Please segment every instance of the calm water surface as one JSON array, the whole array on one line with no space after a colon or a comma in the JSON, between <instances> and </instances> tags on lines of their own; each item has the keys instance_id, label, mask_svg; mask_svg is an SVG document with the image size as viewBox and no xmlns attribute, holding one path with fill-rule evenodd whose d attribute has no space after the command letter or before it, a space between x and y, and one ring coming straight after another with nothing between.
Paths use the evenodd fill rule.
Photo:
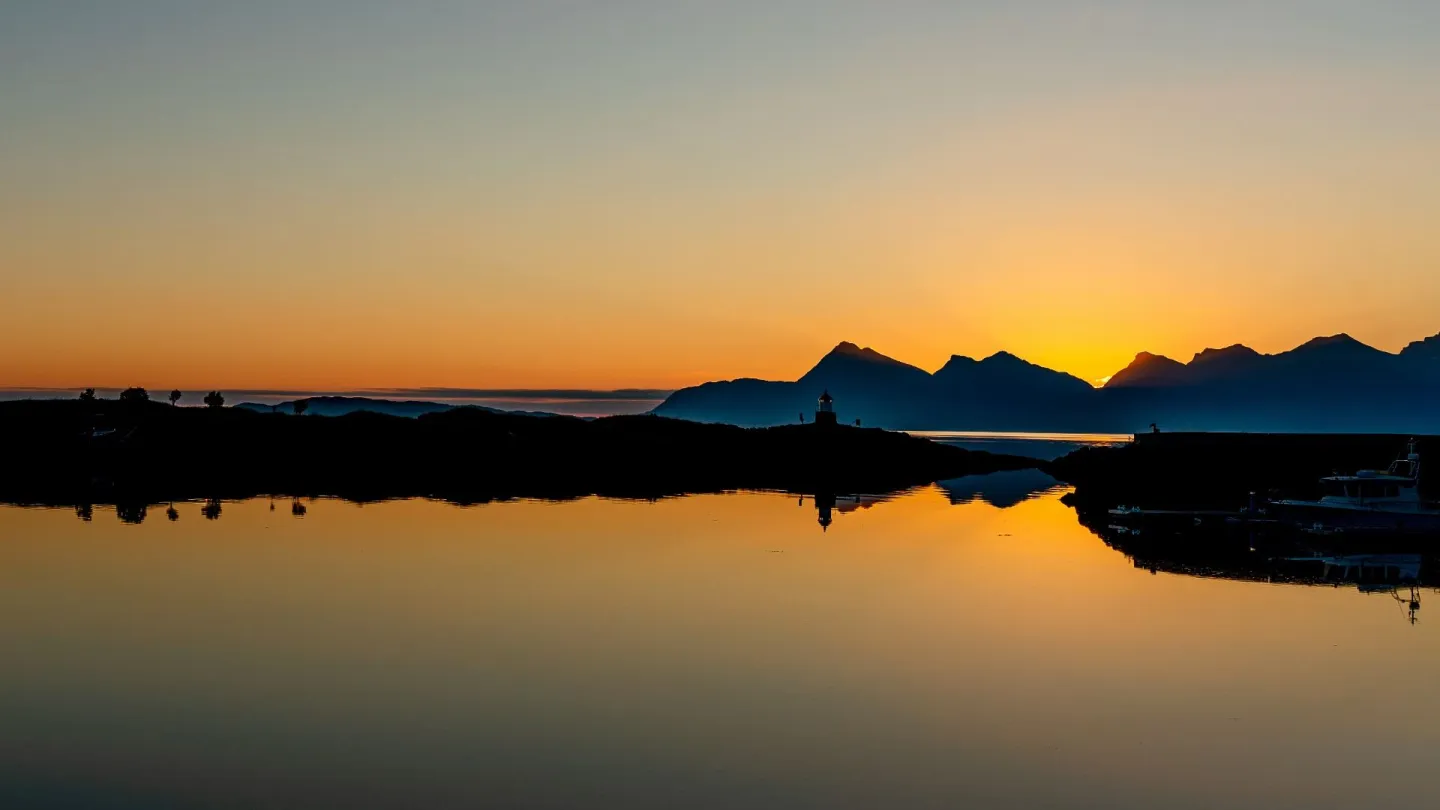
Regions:
<instances>
[{"instance_id":1,"label":"calm water surface","mask_svg":"<svg viewBox=\"0 0 1440 810\"><path fill-rule=\"evenodd\" d=\"M1133 440L1133 434L1029 432L975 431L936 431L907 431L912 435L927 438L942 444L949 444L968 449L1023 456L1045 460L1052 460L1081 447L1090 446L1105 446L1128 443Z\"/></svg>"},{"instance_id":2,"label":"calm water surface","mask_svg":"<svg viewBox=\"0 0 1440 810\"><path fill-rule=\"evenodd\" d=\"M838 500L823 532L813 500L759 492L642 502L504 503L466 508L417 500L365 505L319 500L296 518L288 502L225 503L214 521L186 503L173 523L155 506L138 526L99 506L88 523L66 510L0 509L0 807L658 807L1345 808L1427 804L1440 760L1440 624L1412 623L1389 593L1191 577L1143 570L1078 524L1051 481L1020 473L957 481L888 499Z\"/></svg>"}]
</instances>

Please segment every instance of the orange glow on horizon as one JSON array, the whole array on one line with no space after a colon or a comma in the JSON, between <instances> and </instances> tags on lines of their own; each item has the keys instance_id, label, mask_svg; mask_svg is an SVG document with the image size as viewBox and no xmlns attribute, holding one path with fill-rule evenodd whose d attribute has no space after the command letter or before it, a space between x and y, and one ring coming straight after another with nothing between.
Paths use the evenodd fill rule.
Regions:
<instances>
[{"instance_id":1,"label":"orange glow on horizon","mask_svg":"<svg viewBox=\"0 0 1440 810\"><path fill-rule=\"evenodd\" d=\"M1142 349L1184 360L1203 348L1241 342L1268 353L1342 331L1390 352L1440 330L1440 233L1431 220L1439 206L1440 64L1431 31L1362 9L1140 7L1116 17L1068 8L987 12L960 3L899 10L875 3L786 17L760 4L544 13L521 5L501 21L465 4L399 28L389 13L353 9L345 47L337 47L331 16L309 8L246 6L216 25L206 10L139 21L147 12L101 4L77 18L46 5L0 29L0 92L9 113L0 164L0 386L353 389L360 388L673 388L733 377L795 379L842 339L933 371L953 353L982 357L1000 350L1093 381L1114 373ZM266 48L230 33L250 24ZM167 37L100 36L155 28Z\"/></svg>"}]
</instances>

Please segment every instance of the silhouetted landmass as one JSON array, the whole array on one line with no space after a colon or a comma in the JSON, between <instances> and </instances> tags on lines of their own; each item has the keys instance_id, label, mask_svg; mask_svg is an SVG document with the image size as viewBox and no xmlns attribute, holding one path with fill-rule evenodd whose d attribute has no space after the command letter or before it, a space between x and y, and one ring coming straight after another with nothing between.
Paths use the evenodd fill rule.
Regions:
<instances>
[{"instance_id":1,"label":"silhouetted landmass","mask_svg":"<svg viewBox=\"0 0 1440 810\"><path fill-rule=\"evenodd\" d=\"M563 416L533 417L463 407L406 418L363 412L337 417L254 412L235 408L177 408L157 403L76 400L0 402L0 419L9 429L6 463L0 473L0 500L21 503L152 503L183 499L234 498L265 494L333 495L361 500L422 495L467 503L507 497L575 497L592 494L641 497L747 488L818 492L888 491L968 474L1032 466L1031 460L964 450L878 429L809 425L762 429L696 423L651 416L625 416L588 420Z\"/></svg>"},{"instance_id":2,"label":"silhouetted landmass","mask_svg":"<svg viewBox=\"0 0 1440 810\"><path fill-rule=\"evenodd\" d=\"M748 379L708 383L674 392L654 413L673 417L749 425L785 424L810 411L819 392L829 389L843 423L859 417L866 425L915 430L933 429L1136 433L1155 423L1174 430L1385 432L1440 432L1440 347L1440 335L1410 344L1396 355L1380 351L1342 334L1313 340L1290 351L1267 356L1240 345L1201 351L1188 364L1144 351L1099 389L1073 376L1037 366L1002 351L981 361L956 355L934 374L853 344L841 343L795 383Z\"/></svg>"},{"instance_id":3,"label":"silhouetted landmass","mask_svg":"<svg viewBox=\"0 0 1440 810\"><path fill-rule=\"evenodd\" d=\"M297 404L301 404L304 413L316 416L340 416L360 412L368 412L410 418L447 411L460 407L497 413L514 413L536 416L554 416L549 413L525 411L507 411L475 405L456 405L427 401L405 400L392 400L379 398L344 396L317 396L281 402L273 405L250 402L238 403L235 408L261 413L281 412L294 414Z\"/></svg>"},{"instance_id":4,"label":"silhouetted landmass","mask_svg":"<svg viewBox=\"0 0 1440 810\"><path fill-rule=\"evenodd\" d=\"M1319 478L1339 472L1348 474L1360 469L1384 469L1405 449L1410 436L1401 434L1265 434L1223 433L1161 433L1137 435L1133 443L1108 447L1084 447L1043 466L1047 472L1077 488L1066 500L1084 511L1102 511L1117 506L1242 508L1248 504L1251 491L1263 498L1273 491L1285 497L1319 498ZM1440 450L1440 438L1419 436L1417 447L1423 458ZM1433 492L1433 474L1422 468L1421 493Z\"/></svg>"},{"instance_id":5,"label":"silhouetted landmass","mask_svg":"<svg viewBox=\"0 0 1440 810\"><path fill-rule=\"evenodd\" d=\"M451 410L451 405L425 401L401 401L359 397L335 396L318 396L294 400L289 400L272 405L250 402L239 402L234 408L261 413L293 413L297 402L307 402L306 411L309 415L323 416L339 416L362 411L412 418L425 414Z\"/></svg>"},{"instance_id":6,"label":"silhouetted landmass","mask_svg":"<svg viewBox=\"0 0 1440 810\"><path fill-rule=\"evenodd\" d=\"M1274 431L1329 431L1440 432L1440 410L1433 405L1440 391L1440 340L1433 338L1413 343L1397 354L1386 353L1342 334L1315 339L1287 352L1267 356L1240 345L1201 351L1188 364L1144 355L1112 378L1101 393L1136 425L1143 421L1158 422L1175 429Z\"/></svg>"}]
</instances>

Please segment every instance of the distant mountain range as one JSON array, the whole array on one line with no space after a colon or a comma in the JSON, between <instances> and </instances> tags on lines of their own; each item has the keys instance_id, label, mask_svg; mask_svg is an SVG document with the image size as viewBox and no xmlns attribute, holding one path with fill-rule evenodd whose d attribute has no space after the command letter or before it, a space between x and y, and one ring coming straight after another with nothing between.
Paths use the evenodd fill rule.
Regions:
<instances>
[{"instance_id":1,"label":"distant mountain range","mask_svg":"<svg viewBox=\"0 0 1440 810\"><path fill-rule=\"evenodd\" d=\"M1163 429L1277 431L1440 432L1440 335L1416 341L1397 354L1383 352L1344 334L1314 339L1290 351L1267 355L1241 345L1201 351L1187 363L1143 351L1099 389L1076 377L1032 364L1004 351L981 360L955 355L934 374L849 342L840 343L794 383L746 379L707 383L675 392L653 411L663 416L749 425L782 424L810 418L820 392L831 392L840 421L900 429L1104 432L1136 432L1158 423Z\"/></svg>"}]
</instances>

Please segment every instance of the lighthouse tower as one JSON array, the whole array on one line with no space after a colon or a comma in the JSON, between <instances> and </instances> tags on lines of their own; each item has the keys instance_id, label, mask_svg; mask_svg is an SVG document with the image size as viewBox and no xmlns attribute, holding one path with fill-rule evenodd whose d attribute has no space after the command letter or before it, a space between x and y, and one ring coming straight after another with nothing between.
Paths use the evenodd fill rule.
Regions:
<instances>
[{"instance_id":1,"label":"lighthouse tower","mask_svg":"<svg viewBox=\"0 0 1440 810\"><path fill-rule=\"evenodd\" d=\"M833 407L833 399L826 389L819 398L814 420L816 425L837 425L837 420Z\"/></svg>"}]
</instances>

